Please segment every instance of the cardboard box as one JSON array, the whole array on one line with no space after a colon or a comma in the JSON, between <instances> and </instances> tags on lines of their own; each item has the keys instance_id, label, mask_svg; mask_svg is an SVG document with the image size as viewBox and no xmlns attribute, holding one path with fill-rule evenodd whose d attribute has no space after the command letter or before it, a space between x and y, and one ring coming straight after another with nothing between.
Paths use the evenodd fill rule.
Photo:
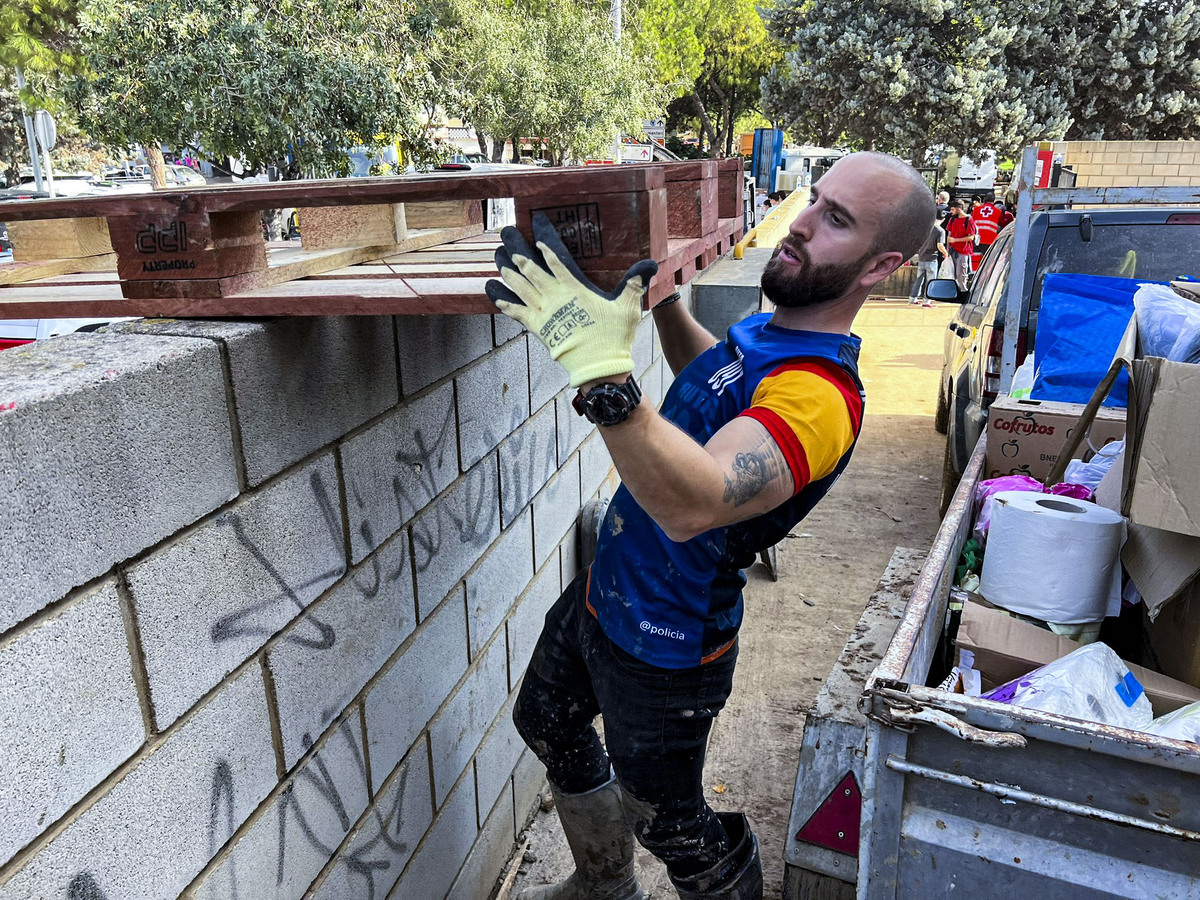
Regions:
<instances>
[{"instance_id":1,"label":"cardboard box","mask_svg":"<svg viewBox=\"0 0 1200 900\"><path fill-rule=\"evenodd\" d=\"M991 478L1012 474L1025 474L1042 481L1047 477L1065 444L1072 435L1086 406L1079 404L1006 397L999 398L991 405L986 426L987 436L984 478ZM1101 407L1091 428L1089 440L1095 448L1124 437L1126 428L1126 409ZM1081 459L1087 444L1083 444L1076 456Z\"/></svg>"},{"instance_id":2,"label":"cardboard box","mask_svg":"<svg viewBox=\"0 0 1200 900\"><path fill-rule=\"evenodd\" d=\"M1134 524L1169 532L1200 537L1200 446L1195 437L1200 434L1200 365L1142 356L1138 333L1138 315L1134 313L1109 370L1086 407L1080 423L1088 421L1122 369L1129 371L1131 379L1128 416L1129 432L1125 453L1121 510ZM1187 293L1188 299L1197 300L1196 294Z\"/></svg>"},{"instance_id":3,"label":"cardboard box","mask_svg":"<svg viewBox=\"0 0 1200 900\"><path fill-rule=\"evenodd\" d=\"M1188 684L1200 686L1200 583L1193 582L1191 588L1180 597L1165 605L1152 622L1146 614L1146 627L1149 640L1159 666L1165 674Z\"/></svg>"},{"instance_id":4,"label":"cardboard box","mask_svg":"<svg viewBox=\"0 0 1200 900\"><path fill-rule=\"evenodd\" d=\"M958 634L956 658L959 666L964 666L963 652L972 654L972 667L981 672L983 691L988 691L1072 652L1082 646L1069 639L968 600L964 605ZM1200 700L1200 688L1142 667L1125 663L1146 691L1156 717ZM1200 662L1200 642L1192 631L1190 643L1198 648L1193 660ZM1200 597L1195 607L1200 613Z\"/></svg>"}]
</instances>

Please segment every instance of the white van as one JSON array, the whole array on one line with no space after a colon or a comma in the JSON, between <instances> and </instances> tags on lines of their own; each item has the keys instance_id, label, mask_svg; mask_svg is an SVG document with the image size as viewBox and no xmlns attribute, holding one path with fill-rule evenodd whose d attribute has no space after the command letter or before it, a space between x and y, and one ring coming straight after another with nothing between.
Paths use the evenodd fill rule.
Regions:
<instances>
[{"instance_id":1,"label":"white van","mask_svg":"<svg viewBox=\"0 0 1200 900\"><path fill-rule=\"evenodd\" d=\"M967 197L978 195L987 199L994 197L997 168L996 154L992 151L983 151L978 161L965 156L960 157L954 184L954 195Z\"/></svg>"}]
</instances>

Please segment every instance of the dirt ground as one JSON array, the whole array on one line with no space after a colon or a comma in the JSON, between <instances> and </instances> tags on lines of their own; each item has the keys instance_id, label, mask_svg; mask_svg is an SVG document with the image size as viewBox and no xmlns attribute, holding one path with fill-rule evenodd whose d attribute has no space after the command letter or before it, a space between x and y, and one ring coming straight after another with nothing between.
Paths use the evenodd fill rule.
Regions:
<instances>
[{"instance_id":1,"label":"dirt ground","mask_svg":"<svg viewBox=\"0 0 1200 900\"><path fill-rule=\"evenodd\" d=\"M863 342L861 369L867 391L865 426L851 464L833 491L778 549L779 580L773 583L761 563L750 569L739 659L732 696L713 729L705 771L709 801L716 810L746 810L761 843L766 898L780 898L783 878L783 853L805 714L896 547L928 548L936 531L939 476L944 439L932 428L943 334L954 313L953 306L914 307L901 300L871 300L854 325ZM523 887L554 882L568 875L574 866L553 809L539 813L525 834L530 843L510 896L516 898ZM639 848L639 876L647 895L655 900L676 900L661 863Z\"/></svg>"}]
</instances>

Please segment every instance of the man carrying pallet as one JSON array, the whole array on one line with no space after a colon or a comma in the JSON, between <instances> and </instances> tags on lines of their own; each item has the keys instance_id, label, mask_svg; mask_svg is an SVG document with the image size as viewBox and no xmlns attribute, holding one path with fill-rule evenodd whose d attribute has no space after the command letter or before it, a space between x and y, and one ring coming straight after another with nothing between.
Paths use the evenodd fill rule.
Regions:
<instances>
[{"instance_id":1,"label":"man carrying pallet","mask_svg":"<svg viewBox=\"0 0 1200 900\"><path fill-rule=\"evenodd\" d=\"M644 291L658 267L649 259L633 266L613 292L602 293L583 276L547 219L534 217L535 249L513 228L504 229L496 259L503 281L489 281L488 293L501 311L525 325L569 373L578 412L597 424L622 480L601 528L595 563L578 576L549 611L513 713L517 729L545 765L577 869L566 881L526 893L527 900L641 900L634 869L633 836L664 862L681 900L759 900L763 889L758 844L743 813L715 813L704 800L702 773L708 734L731 689L742 611L743 568L790 531L828 491L848 463L859 431L865 397L857 373L859 341L849 330L869 291L921 247L934 220L935 202L920 173L894 157L862 152L842 158L825 175L763 272L761 288L777 309L739 322L720 343L693 319L674 294L653 310L664 354L676 376L659 412L642 399L632 374L631 349ZM604 717L604 745L592 724L597 713Z\"/></svg>"}]
</instances>

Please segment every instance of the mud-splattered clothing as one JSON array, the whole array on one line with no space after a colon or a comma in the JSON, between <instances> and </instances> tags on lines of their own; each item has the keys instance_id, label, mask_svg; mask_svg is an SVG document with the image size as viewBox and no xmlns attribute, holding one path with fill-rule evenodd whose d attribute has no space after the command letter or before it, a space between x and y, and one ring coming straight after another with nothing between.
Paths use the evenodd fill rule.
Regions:
<instances>
[{"instance_id":1,"label":"mud-splattered clothing","mask_svg":"<svg viewBox=\"0 0 1200 900\"><path fill-rule=\"evenodd\" d=\"M856 336L789 330L771 324L769 315L763 313L730 327L728 338L697 357L677 376L663 402L660 413L702 445L736 416L751 416L768 430L785 457L795 483L795 495L772 511L740 523L711 530L684 543L672 542L622 485L614 496L601 530L589 588L589 604L607 637L628 653L649 664L670 669L692 667L716 658L731 646L742 621L743 568L753 563L758 553L782 539L825 495L847 465L859 432L865 398L856 368L860 341Z\"/></svg>"}]
</instances>

